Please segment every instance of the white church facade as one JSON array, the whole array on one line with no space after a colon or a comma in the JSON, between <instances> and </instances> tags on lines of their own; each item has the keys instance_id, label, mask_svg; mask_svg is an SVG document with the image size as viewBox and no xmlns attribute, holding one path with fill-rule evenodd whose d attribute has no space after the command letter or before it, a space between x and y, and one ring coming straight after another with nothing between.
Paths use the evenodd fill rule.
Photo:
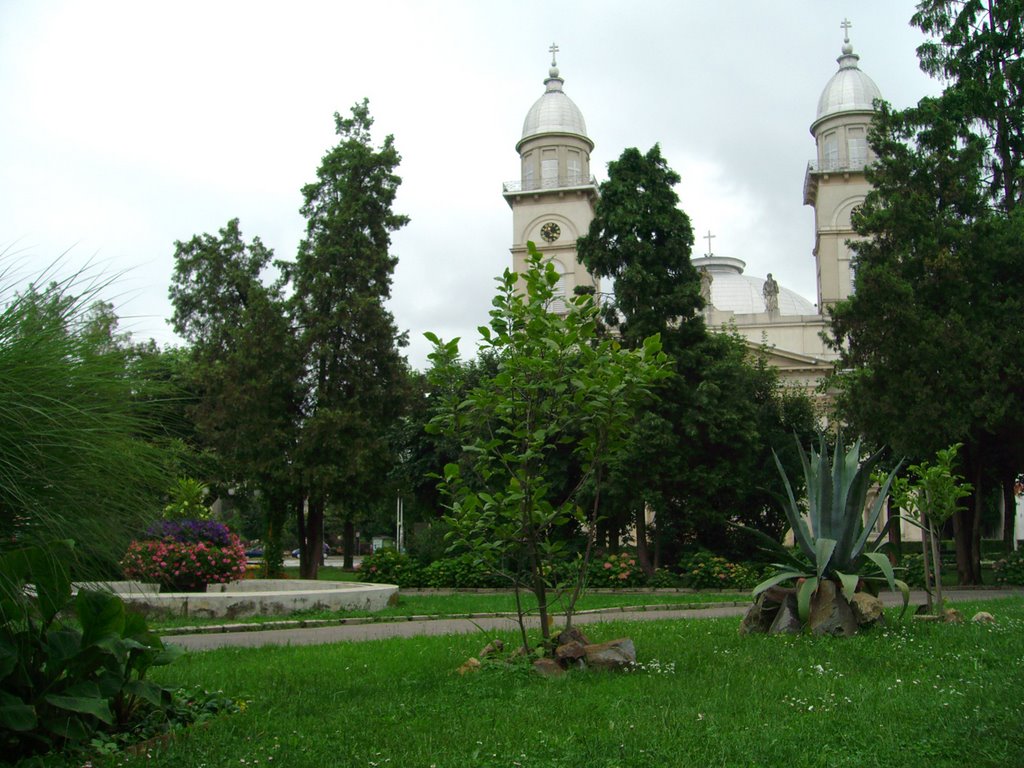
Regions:
<instances>
[{"instance_id":1,"label":"white church facade","mask_svg":"<svg viewBox=\"0 0 1024 768\"><path fill-rule=\"evenodd\" d=\"M803 202L816 212L813 253L817 279L817 305L781 285L770 274L762 278L748 273L741 259L714 255L709 245L707 254L691 259L702 278L702 292L706 300L705 318L709 327L735 330L753 348L761 349L786 383L813 389L830 372L836 357L820 337L827 324L826 309L852 292L849 240L855 237L850 221L852 212L870 190L863 169L871 159L866 137L879 89L859 67L847 34L838 62L839 68L823 89L810 130L817 147L816 157L806 168ZM551 45L552 61L543 94L528 111L517 147L521 163L520 180L504 184L503 194L512 211L513 227L512 262L516 272L524 269L528 241L533 241L562 275L560 290L569 296L577 286L601 287L576 258L576 239L588 232L600 193L589 166L593 145L581 111L565 92L556 61L557 46Z\"/></svg>"},{"instance_id":2,"label":"white church facade","mask_svg":"<svg viewBox=\"0 0 1024 768\"><path fill-rule=\"evenodd\" d=\"M748 274L743 260L712 253L710 231L707 254L690 259L700 275L708 328L734 331L778 370L783 383L813 391L832 370L838 355L821 338L828 326L827 309L851 295L854 286L849 242L857 239L850 217L871 189L864 170L874 157L866 139L880 90L861 69L849 39L849 21L842 22L845 33L836 71L824 86L810 130L816 144L816 157L806 167L802 202L814 209L813 255L817 289L816 304L779 284L771 274L762 277ZM503 195L512 211L513 229L512 259L515 272L525 270L528 241L534 242L561 274L559 292L570 296L577 286L593 286L599 293L602 287L577 260L576 240L588 232L599 196L598 185L590 169L590 154L594 148L581 111L565 92L555 57L557 46L551 45L552 61L543 94L528 111L517 147L521 162L520 180L504 184ZM1017 495L1016 537L1024 537L1024 495ZM918 529L902 524L904 540L920 540Z\"/></svg>"}]
</instances>

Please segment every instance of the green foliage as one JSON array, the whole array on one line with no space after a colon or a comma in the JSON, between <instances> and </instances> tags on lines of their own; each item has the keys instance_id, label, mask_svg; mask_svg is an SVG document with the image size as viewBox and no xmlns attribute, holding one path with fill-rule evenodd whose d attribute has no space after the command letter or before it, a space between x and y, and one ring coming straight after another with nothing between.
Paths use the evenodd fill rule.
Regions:
<instances>
[{"instance_id":1,"label":"green foliage","mask_svg":"<svg viewBox=\"0 0 1024 768\"><path fill-rule=\"evenodd\" d=\"M5 758L26 758L35 754L80 749L100 734L129 730L151 713L165 711L174 703L170 690L145 679L151 668L168 664L182 652L180 648L166 647L138 615L126 613L122 600L108 593L81 589L73 600L69 570L70 542L51 542L47 549L33 546L9 550L0 556L0 582L5 586L0 602L0 740ZM66 624L60 617L65 610L72 611L78 626ZM29 596L26 585L34 586L35 598Z\"/></svg>"},{"instance_id":2,"label":"green foliage","mask_svg":"<svg viewBox=\"0 0 1024 768\"><path fill-rule=\"evenodd\" d=\"M760 569L747 565L731 562L725 558L704 550L700 550L682 558L678 566L684 586L696 589L753 589L761 579Z\"/></svg>"},{"instance_id":3,"label":"green foliage","mask_svg":"<svg viewBox=\"0 0 1024 768\"><path fill-rule=\"evenodd\" d=\"M755 596L773 585L802 578L800 606L802 617L806 617L807 599L823 578L838 581L846 598L851 598L859 582L875 583L884 582L892 590L901 589L905 608L910 597L906 584L895 579L893 569L886 555L881 552L885 529L872 544L870 538L880 516L891 482L899 467L892 471L884 481L869 508L865 502L872 480L872 471L882 455L881 449L861 462L861 443L859 439L847 450L839 433L831 459L824 434L820 434L818 450L811 446L810 456L799 446L807 492L806 507L797 500L785 470L778 460L778 468L787 489L786 514L804 561L793 556L776 542L755 531L762 541L785 559L785 564L776 565L777 573L753 588ZM865 559L873 566L871 571L864 571Z\"/></svg>"},{"instance_id":4,"label":"green foliage","mask_svg":"<svg viewBox=\"0 0 1024 768\"><path fill-rule=\"evenodd\" d=\"M940 535L942 527L950 517L961 509L960 499L971 494L972 487L952 468L962 444L958 443L937 452L935 464L923 461L908 468L908 476L893 478L893 497L899 507L910 512L913 520L922 529L925 546L930 548L931 567L923 567L925 587L929 592L929 602L933 589L937 596L937 611L942 612L942 565Z\"/></svg>"},{"instance_id":5,"label":"green foliage","mask_svg":"<svg viewBox=\"0 0 1024 768\"><path fill-rule=\"evenodd\" d=\"M1024 585L1024 550L1019 549L996 561L993 566L994 576L996 583L1002 585Z\"/></svg>"},{"instance_id":6,"label":"green foliage","mask_svg":"<svg viewBox=\"0 0 1024 768\"><path fill-rule=\"evenodd\" d=\"M13 297L0 284L0 478L0 551L30 543L44 544L55 539L74 539L80 544L72 553L79 578L109 577L133 533L144 526L160 507L162 491L168 486L168 455L157 419L159 408L151 388L123 350L112 351L89 331L90 305L108 284L77 275L40 291L33 287Z\"/></svg>"},{"instance_id":7,"label":"green foliage","mask_svg":"<svg viewBox=\"0 0 1024 768\"><path fill-rule=\"evenodd\" d=\"M684 586L682 579L671 571L664 568L657 568L647 579L645 586L652 589L666 589Z\"/></svg>"},{"instance_id":8,"label":"green foliage","mask_svg":"<svg viewBox=\"0 0 1024 768\"><path fill-rule=\"evenodd\" d=\"M498 576L482 561L471 553L467 553L437 560L422 569L421 586L436 588L467 588L508 587L508 582Z\"/></svg>"},{"instance_id":9,"label":"green foliage","mask_svg":"<svg viewBox=\"0 0 1024 768\"><path fill-rule=\"evenodd\" d=\"M623 350L615 340L596 340L597 309L590 296L570 298L566 315L551 312L559 276L530 243L529 270L522 276L506 270L495 298L489 326L480 327L483 346L494 353L496 372L486 376L465 396L445 384L460 376L457 340L446 343L428 333L435 346L430 375L440 394L430 429L458 439L465 449L464 466L451 461L444 469L443 491L449 496L454 543L482 559L494 572L504 572L517 588L525 584L537 597L543 631L547 638L547 575L556 564L567 562L570 549L562 533L567 529L596 526L595 507L589 513L579 506L579 490L587 483L599 493L610 456L620 447L635 416L635 409L664 372L666 359L655 336L635 350ZM579 472L579 480L571 483L551 470L552 461L568 452ZM586 568L587 554L578 561L579 569Z\"/></svg>"},{"instance_id":10,"label":"green foliage","mask_svg":"<svg viewBox=\"0 0 1024 768\"><path fill-rule=\"evenodd\" d=\"M208 494L208 486L197 479L184 477L176 480L170 491L171 502L164 507L163 516L167 519L183 520L187 519L200 520L208 519L211 514L206 498Z\"/></svg>"},{"instance_id":11,"label":"green foliage","mask_svg":"<svg viewBox=\"0 0 1024 768\"><path fill-rule=\"evenodd\" d=\"M422 586L423 579L421 567L406 553L400 553L392 548L382 548L371 554L363 557L359 569L360 579L368 582L394 584L400 587L413 587Z\"/></svg>"},{"instance_id":12,"label":"green foliage","mask_svg":"<svg viewBox=\"0 0 1024 768\"><path fill-rule=\"evenodd\" d=\"M577 241L580 258L592 274L614 281L615 301L606 303L605 322L619 324L623 345L630 348L649 335L659 332L665 352L672 357L673 375L659 384L658 398L634 424L626 447L612 464L602 503L603 526L612 540L634 527L642 561L646 548L646 511L655 512L654 538L664 557L674 561L685 541L695 539L712 550L744 555L745 541L731 534L727 521L739 521L780 539L786 524L777 504L784 494L771 456L773 446L793 474L799 465L795 452L785 448L793 432L808 440L815 430L815 416L805 394L782 389L777 372L759 356L751 356L747 342L730 333L709 334L701 314L700 279L690 261L693 230L673 188L680 180L655 146L645 154L631 147L610 165L588 234Z\"/></svg>"},{"instance_id":13,"label":"green foliage","mask_svg":"<svg viewBox=\"0 0 1024 768\"><path fill-rule=\"evenodd\" d=\"M632 588L644 585L646 580L645 575L638 565L634 555L624 554L620 555L608 554L592 561L588 568L588 586L595 588Z\"/></svg>"},{"instance_id":14,"label":"green foliage","mask_svg":"<svg viewBox=\"0 0 1024 768\"><path fill-rule=\"evenodd\" d=\"M1024 464L1024 399L1018 383L1022 375L1019 339L1024 335L1024 295L1010 287L1008 276L1020 274L1024 222L1024 105L1019 53L1024 43L1021 0L982 3L953 0L924 0L912 19L930 38L917 49L923 70L942 80L942 92L902 111L881 103L868 140L876 157L866 172L874 188L854 215L855 291L833 310L832 331L840 358L836 388L842 418L874 442L888 444L904 456L927 457L955 442L964 442L965 474L973 480L978 501L954 517L960 583L980 583L980 515L986 484L1010 483Z\"/></svg>"},{"instance_id":15,"label":"green foliage","mask_svg":"<svg viewBox=\"0 0 1024 768\"><path fill-rule=\"evenodd\" d=\"M349 516L380 498L381 482L393 463L394 453L389 439L391 428L405 409L407 368L399 349L407 343L386 306L397 258L389 253L391 233L406 225L408 218L391 210L401 181L395 170L401 159L390 135L376 148L370 137L373 123L366 99L352 107L351 117L334 116L338 143L323 155L315 181L304 186L301 212L306 220L306 235L299 245L295 263L282 265L293 289L289 304L302 362L301 428L295 448L295 468L302 473L308 504L295 512L304 577L314 578L319 560L325 510L330 506Z\"/></svg>"},{"instance_id":16,"label":"green foliage","mask_svg":"<svg viewBox=\"0 0 1024 768\"><path fill-rule=\"evenodd\" d=\"M259 498L255 503L264 518L261 533L269 559L265 560L264 575L279 576L281 565L272 558L283 549L281 537L297 481L292 472L298 423L301 368L294 333L287 313L282 282L264 283L264 275L274 256L257 238L246 244L236 218L215 235L205 234L175 244L175 271L169 294L175 309L172 320L175 331L191 343L182 373L196 396L189 409L200 444L217 457L216 470L220 483Z\"/></svg>"}]
</instances>

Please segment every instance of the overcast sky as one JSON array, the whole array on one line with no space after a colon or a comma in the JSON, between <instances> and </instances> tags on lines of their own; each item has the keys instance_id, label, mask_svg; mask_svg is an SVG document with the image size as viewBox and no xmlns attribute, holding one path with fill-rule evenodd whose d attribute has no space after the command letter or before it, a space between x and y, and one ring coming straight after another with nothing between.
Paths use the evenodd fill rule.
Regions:
<instances>
[{"instance_id":1,"label":"overcast sky","mask_svg":"<svg viewBox=\"0 0 1024 768\"><path fill-rule=\"evenodd\" d=\"M814 302L813 213L802 205L802 176L815 148L809 130L820 93L838 66L844 16L853 22L850 36L862 68L895 106L906 107L939 87L918 70L914 49L924 38L909 23L912 0L657 1L377 2L151 2L0 0L0 268L32 276L64 254L65 271L89 262L119 278L110 292L127 330L173 344L167 291L173 267L174 241L216 230L237 216L247 240L258 235L281 258L292 259L303 232L300 187L313 179L321 156L334 142L333 114L368 96L377 143L390 132L403 158L396 210L412 219L392 240L398 262L390 307L400 328L409 332L409 361L423 368L428 350L423 331L463 338L470 354L494 293L494 277L510 264L511 212L501 195L501 182L518 178L517 143L527 110L542 93L554 41L566 92L581 109L593 142L592 171L603 181L607 163L631 145L645 150L657 142L682 181L677 191L699 237L711 229L715 254L743 258L749 274L773 273L780 282ZM704 253L708 242L698 237L695 252Z\"/></svg>"}]
</instances>

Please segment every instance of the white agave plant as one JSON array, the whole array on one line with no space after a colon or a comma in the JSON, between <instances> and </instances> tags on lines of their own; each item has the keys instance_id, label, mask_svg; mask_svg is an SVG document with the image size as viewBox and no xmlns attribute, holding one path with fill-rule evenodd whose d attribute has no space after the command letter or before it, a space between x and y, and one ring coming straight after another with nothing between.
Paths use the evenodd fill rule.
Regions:
<instances>
[{"instance_id":1,"label":"white agave plant","mask_svg":"<svg viewBox=\"0 0 1024 768\"><path fill-rule=\"evenodd\" d=\"M819 449L811 447L809 455L798 442L806 485L806 508L796 499L792 485L778 456L773 454L787 493L784 509L800 551L808 562L804 562L769 537L759 534L763 541L770 542L774 551L783 556L784 562L774 565L779 571L753 589L754 598L772 586L795 580L799 583L797 598L801 617L807 619L811 597L824 578L839 582L844 596L850 600L861 581L878 585L885 584L893 591L901 591L905 610L909 600L909 589L905 583L897 579L887 556L880 551L886 538L888 523L872 542L871 535L878 521L892 482L899 467L890 472L879 488L878 494L865 513L867 495L872 483L872 471L881 457L881 449L861 462L861 439L847 450L840 432L831 459L824 434L819 436ZM868 572L862 571L868 562L875 568Z\"/></svg>"}]
</instances>

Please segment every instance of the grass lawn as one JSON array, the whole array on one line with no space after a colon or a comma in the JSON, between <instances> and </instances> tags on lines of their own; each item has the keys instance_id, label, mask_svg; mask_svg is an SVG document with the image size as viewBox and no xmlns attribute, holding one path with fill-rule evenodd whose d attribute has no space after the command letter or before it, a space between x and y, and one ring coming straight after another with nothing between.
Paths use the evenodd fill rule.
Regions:
<instances>
[{"instance_id":1,"label":"grass lawn","mask_svg":"<svg viewBox=\"0 0 1024 768\"><path fill-rule=\"evenodd\" d=\"M377 612L304 611L284 616L261 616L233 619L229 623L261 623L294 619L311 620L366 616L399 618L417 615L445 616L459 614L486 613L515 613L515 601L512 593L409 594L399 592L398 604ZM748 594L705 593L616 594L585 594L577 604L577 610L628 606L704 604L725 601L749 601ZM202 619L194 618L181 618L153 619L148 622L156 630L188 626L216 625L225 623L225 619ZM524 605L530 610L537 605L532 594L523 594Z\"/></svg>"},{"instance_id":2,"label":"grass lawn","mask_svg":"<svg viewBox=\"0 0 1024 768\"><path fill-rule=\"evenodd\" d=\"M789 768L865 768L871 766L950 768L1020 766L1024 749L1024 598L960 604L967 617L980 608L996 615L996 624L897 624L848 640L736 635L737 619L609 623L585 628L594 642L629 635L637 645L639 668L623 674L580 672L553 679L541 678L524 668L499 665L461 678L453 670L486 643L485 636L430 637L311 647L228 649L192 654L158 673L162 682L219 689L246 702L245 711L183 734L167 746L139 756L121 755L94 761L95 766L202 768L253 766L315 767L330 766L581 768L685 766L782 766Z\"/></svg>"}]
</instances>

